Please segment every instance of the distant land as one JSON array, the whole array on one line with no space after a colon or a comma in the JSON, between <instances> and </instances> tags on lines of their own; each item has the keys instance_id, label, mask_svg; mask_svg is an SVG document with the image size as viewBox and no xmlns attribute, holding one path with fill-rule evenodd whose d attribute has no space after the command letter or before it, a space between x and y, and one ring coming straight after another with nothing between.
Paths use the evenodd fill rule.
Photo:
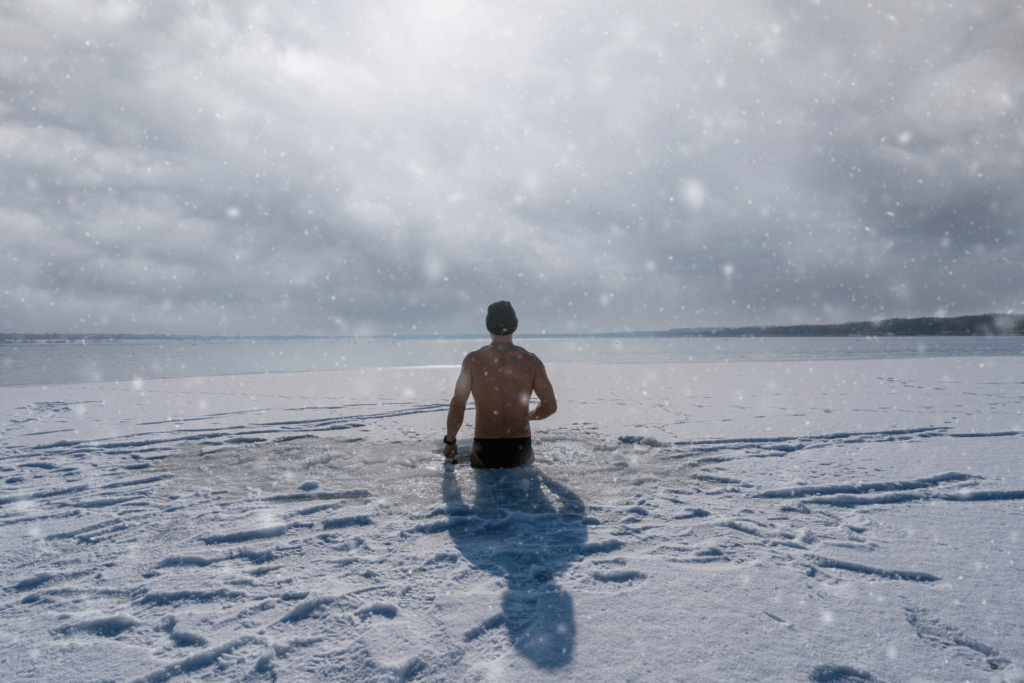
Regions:
<instances>
[{"instance_id":1,"label":"distant land","mask_svg":"<svg viewBox=\"0 0 1024 683\"><path fill-rule=\"evenodd\" d=\"M603 333L519 334L518 338L639 338L704 337L820 337L843 336L969 336L1024 335L1024 315L1002 314L983 314L945 318L928 317L916 318L894 318L886 320L829 324L774 326L751 326L732 328L680 328L663 331L648 331ZM325 339L356 339L350 336L273 335L217 336L151 334L54 333L0 333L0 343L75 343L128 341L181 342L247 340L261 341L293 341ZM358 338L391 339L468 339L487 338L486 334L460 334L456 335L384 335Z\"/></svg>"},{"instance_id":2,"label":"distant land","mask_svg":"<svg viewBox=\"0 0 1024 683\"><path fill-rule=\"evenodd\" d=\"M731 337L755 336L760 337L886 336L967 336L1024 335L1024 315L1000 314L984 314L945 318L926 317L918 318L893 318L888 320L816 325L763 326L709 329L703 328L670 330L658 336Z\"/></svg>"}]
</instances>

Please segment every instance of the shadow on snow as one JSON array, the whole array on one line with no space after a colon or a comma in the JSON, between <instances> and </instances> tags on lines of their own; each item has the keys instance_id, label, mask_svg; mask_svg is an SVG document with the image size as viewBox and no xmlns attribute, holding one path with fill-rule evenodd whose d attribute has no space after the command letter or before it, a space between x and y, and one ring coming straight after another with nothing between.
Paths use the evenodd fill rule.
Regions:
<instances>
[{"instance_id":1,"label":"shadow on snow","mask_svg":"<svg viewBox=\"0 0 1024 683\"><path fill-rule=\"evenodd\" d=\"M465 505L454 470L446 470L441 489L449 518L449 533L462 555L474 565L506 580L507 588L502 599L504 623L514 646L540 668L558 668L572 660L575 642L575 620L572 596L553 580L579 557L587 537L584 515L585 505L576 493L547 476L534 465L511 469L473 470L476 485L472 505ZM553 502L544 492L544 487L557 499Z\"/></svg>"}]
</instances>

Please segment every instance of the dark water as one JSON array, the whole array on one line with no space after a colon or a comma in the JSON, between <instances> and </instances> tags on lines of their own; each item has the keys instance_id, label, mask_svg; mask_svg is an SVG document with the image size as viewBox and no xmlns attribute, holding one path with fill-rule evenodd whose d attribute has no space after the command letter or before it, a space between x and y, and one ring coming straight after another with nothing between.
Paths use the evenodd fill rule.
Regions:
<instances>
[{"instance_id":1,"label":"dark water","mask_svg":"<svg viewBox=\"0 0 1024 683\"><path fill-rule=\"evenodd\" d=\"M339 340L245 340L185 342L110 342L79 344L0 344L0 385L52 383L260 373L269 372L334 370L343 368L442 365L459 365L466 353L485 344L485 340L431 340L347 339ZM1024 336L1000 337L926 337L752 338L715 339L699 338L643 339L523 339L516 342L539 355L546 363L684 363L894 358L958 356L1024 356Z\"/></svg>"}]
</instances>

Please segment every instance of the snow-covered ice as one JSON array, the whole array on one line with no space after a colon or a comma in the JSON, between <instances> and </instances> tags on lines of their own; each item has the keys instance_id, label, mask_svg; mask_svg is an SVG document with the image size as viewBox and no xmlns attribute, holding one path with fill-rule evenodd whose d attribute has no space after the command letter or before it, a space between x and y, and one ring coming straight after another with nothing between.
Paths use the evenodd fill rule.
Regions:
<instances>
[{"instance_id":1,"label":"snow-covered ice","mask_svg":"<svg viewBox=\"0 0 1024 683\"><path fill-rule=\"evenodd\" d=\"M1024 359L989 357L760 363L549 365L560 412L534 427L538 464L512 471L482 472L442 466L441 437L456 370L447 366L0 387L0 567L0 676L6 681L332 680L338 681L1024 681L1024 599L1021 552L1024 529ZM464 454L472 436L472 410L458 440Z\"/></svg>"}]
</instances>

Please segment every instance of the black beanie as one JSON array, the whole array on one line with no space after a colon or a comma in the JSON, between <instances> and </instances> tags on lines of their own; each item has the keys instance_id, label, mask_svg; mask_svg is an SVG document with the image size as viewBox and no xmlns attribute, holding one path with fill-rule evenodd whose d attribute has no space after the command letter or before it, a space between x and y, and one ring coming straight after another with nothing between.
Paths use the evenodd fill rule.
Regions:
<instances>
[{"instance_id":1,"label":"black beanie","mask_svg":"<svg viewBox=\"0 0 1024 683\"><path fill-rule=\"evenodd\" d=\"M518 322L514 309L509 301L499 301L489 305L486 318L486 327L490 333L503 336L512 334L517 330Z\"/></svg>"}]
</instances>

